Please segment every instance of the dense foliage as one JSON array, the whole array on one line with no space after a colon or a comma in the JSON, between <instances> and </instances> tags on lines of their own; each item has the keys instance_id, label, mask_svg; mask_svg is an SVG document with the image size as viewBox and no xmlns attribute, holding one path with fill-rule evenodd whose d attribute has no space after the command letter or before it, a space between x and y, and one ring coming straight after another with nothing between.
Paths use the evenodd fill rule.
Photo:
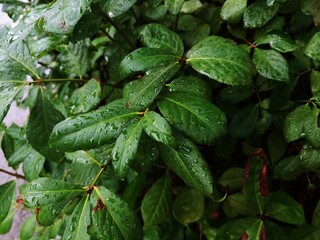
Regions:
<instances>
[{"instance_id":1,"label":"dense foliage","mask_svg":"<svg viewBox=\"0 0 320 240\"><path fill-rule=\"evenodd\" d=\"M320 131L318 124L320 97L320 2L316 0L215 0L209 1L187 0L53 0L24 1L3 1L3 9L17 23L12 27L1 27L0 32L0 117L1 123L14 99L20 107L30 108L30 116L25 127L1 125L2 138L1 147L14 176L27 180L15 197L15 180L0 185L0 233L9 232L16 208L29 209L31 215L22 225L20 239L54 239L60 236L64 239L146 239L202 239L217 240L240 239L300 240L319 239L320 206L317 202L320 195ZM21 164L24 176L13 173Z\"/></svg>"}]
</instances>

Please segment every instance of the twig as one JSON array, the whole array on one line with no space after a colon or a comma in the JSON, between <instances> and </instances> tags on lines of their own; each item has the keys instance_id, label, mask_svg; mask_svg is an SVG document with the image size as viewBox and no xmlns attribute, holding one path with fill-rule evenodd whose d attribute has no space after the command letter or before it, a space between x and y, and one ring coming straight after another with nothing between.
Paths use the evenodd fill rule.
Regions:
<instances>
[{"instance_id":1,"label":"twig","mask_svg":"<svg viewBox=\"0 0 320 240\"><path fill-rule=\"evenodd\" d=\"M0 168L0 172L2 172L15 177L18 178L25 180L27 179L24 177L24 176L17 173L13 173Z\"/></svg>"}]
</instances>

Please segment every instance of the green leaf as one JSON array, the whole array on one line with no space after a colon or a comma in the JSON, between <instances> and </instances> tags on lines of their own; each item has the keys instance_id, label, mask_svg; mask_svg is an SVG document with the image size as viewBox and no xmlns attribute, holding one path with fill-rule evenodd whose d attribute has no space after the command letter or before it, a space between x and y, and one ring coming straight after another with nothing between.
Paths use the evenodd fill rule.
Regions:
<instances>
[{"instance_id":1,"label":"green leaf","mask_svg":"<svg viewBox=\"0 0 320 240\"><path fill-rule=\"evenodd\" d=\"M300 160L298 156L290 156L281 160L274 166L272 170L273 176L275 179L279 179L287 181L291 181L296 179L298 175L302 173L303 171L302 166L301 168Z\"/></svg>"},{"instance_id":2,"label":"green leaf","mask_svg":"<svg viewBox=\"0 0 320 240\"><path fill-rule=\"evenodd\" d=\"M39 178L30 182L25 185L21 186L20 191L23 196L24 201L24 205L28 207L41 206L49 204L57 203L64 200L70 200L86 191L82 188L74 184L70 183L60 180L48 178Z\"/></svg>"},{"instance_id":3,"label":"green leaf","mask_svg":"<svg viewBox=\"0 0 320 240\"><path fill-rule=\"evenodd\" d=\"M32 147L40 153L45 157L51 161L56 161L62 158L63 154L59 153L55 150L49 147L49 137L55 125L64 119L64 117L59 111L55 109L50 100L48 100L42 88L40 88L35 106L31 110L26 132L28 140Z\"/></svg>"},{"instance_id":4,"label":"green leaf","mask_svg":"<svg viewBox=\"0 0 320 240\"><path fill-rule=\"evenodd\" d=\"M266 50L255 48L254 52L253 61L255 65L256 69L260 75L267 78L280 81L287 82L289 81L289 73L288 64L285 58L278 52L274 50Z\"/></svg>"},{"instance_id":5,"label":"green leaf","mask_svg":"<svg viewBox=\"0 0 320 240\"><path fill-rule=\"evenodd\" d=\"M229 239L227 240L236 239L241 239L241 237L247 229L251 226L257 221L257 217L246 217L248 218L243 218L232 220L227 222L219 228L217 235L215 240L224 240Z\"/></svg>"},{"instance_id":6,"label":"green leaf","mask_svg":"<svg viewBox=\"0 0 320 240\"><path fill-rule=\"evenodd\" d=\"M246 231L246 232L248 235L248 239L264 239L261 236L262 230L264 227L264 221L260 220L262 219L257 219L257 221L250 226Z\"/></svg>"},{"instance_id":7,"label":"green leaf","mask_svg":"<svg viewBox=\"0 0 320 240\"><path fill-rule=\"evenodd\" d=\"M259 115L259 107L255 105L249 105L242 109L241 109L234 114L232 119L229 125L229 131L232 136L240 138L249 135L255 128L256 127Z\"/></svg>"},{"instance_id":8,"label":"green leaf","mask_svg":"<svg viewBox=\"0 0 320 240\"><path fill-rule=\"evenodd\" d=\"M222 19L231 23L235 23L239 22L242 17L247 5L247 0L226 0L223 5L221 9L221 13L220 14Z\"/></svg>"},{"instance_id":9,"label":"green leaf","mask_svg":"<svg viewBox=\"0 0 320 240\"><path fill-rule=\"evenodd\" d=\"M100 146L116 138L123 126L133 118L139 114L139 113L125 107L125 103L123 99L119 99L110 103L106 106L101 107L97 110L74 117L68 118L55 126L50 137L50 145L57 149L65 151L73 151L81 149L89 149Z\"/></svg>"},{"instance_id":10,"label":"green leaf","mask_svg":"<svg viewBox=\"0 0 320 240\"><path fill-rule=\"evenodd\" d=\"M200 219L202 216L204 212L204 195L200 192L198 190L192 189L185 189L187 190L182 190L178 195L174 202L173 207L173 214L176 219L181 223L184 225L194 222Z\"/></svg>"},{"instance_id":11,"label":"green leaf","mask_svg":"<svg viewBox=\"0 0 320 240\"><path fill-rule=\"evenodd\" d=\"M6 217L1 223L0 221L0 234L5 234L9 232L12 226L15 214L17 210L18 209L12 208L11 209L9 213Z\"/></svg>"},{"instance_id":12,"label":"green leaf","mask_svg":"<svg viewBox=\"0 0 320 240\"><path fill-rule=\"evenodd\" d=\"M318 33L315 33L308 43L305 50L305 54L315 61L316 61L320 62L320 47L319 49L320 43L320 32L316 32Z\"/></svg>"},{"instance_id":13,"label":"green leaf","mask_svg":"<svg viewBox=\"0 0 320 240\"><path fill-rule=\"evenodd\" d=\"M33 215L24 220L24 222L22 224L20 232L20 240L27 240L31 239L35 230L36 224L36 219L34 215Z\"/></svg>"},{"instance_id":14,"label":"green leaf","mask_svg":"<svg viewBox=\"0 0 320 240\"><path fill-rule=\"evenodd\" d=\"M61 64L60 66L60 70L65 73L67 73L70 78L76 77L77 76L81 78L83 77L83 76L91 67L92 62L91 61L92 57L89 51L87 46L84 41L79 41L74 44L70 42L68 45L63 45L59 46L58 50L62 53L58 55L58 58ZM86 1L88 0L83 0Z\"/></svg>"},{"instance_id":15,"label":"green leaf","mask_svg":"<svg viewBox=\"0 0 320 240\"><path fill-rule=\"evenodd\" d=\"M255 41L256 45L266 44L269 43L271 47L275 50L282 52L289 52L294 51L298 49L298 45L292 40L288 34L280 30L276 29L267 33Z\"/></svg>"},{"instance_id":16,"label":"green leaf","mask_svg":"<svg viewBox=\"0 0 320 240\"><path fill-rule=\"evenodd\" d=\"M120 64L119 69L120 74L122 79L128 76L134 72L144 71L142 72L154 70L155 71L162 68L166 68L179 61L179 56L174 54L171 50L166 49L154 48L140 48L135 50L125 57Z\"/></svg>"},{"instance_id":17,"label":"green leaf","mask_svg":"<svg viewBox=\"0 0 320 240\"><path fill-rule=\"evenodd\" d=\"M28 152L24 156L23 166L22 168L25 178L29 181L39 178L39 175L43 168L44 163L45 161L45 157L40 154L36 151L30 147Z\"/></svg>"},{"instance_id":18,"label":"green leaf","mask_svg":"<svg viewBox=\"0 0 320 240\"><path fill-rule=\"evenodd\" d=\"M159 142L169 145L174 143L174 141L171 130L171 126L170 125L165 118L164 118L159 114L153 111L148 111L144 113L143 123L143 127L146 133L153 139Z\"/></svg>"},{"instance_id":19,"label":"green leaf","mask_svg":"<svg viewBox=\"0 0 320 240\"><path fill-rule=\"evenodd\" d=\"M143 29L140 34L141 36L141 40L143 44L144 45L150 48L156 48L169 50L174 54L177 56L182 56L182 55L184 51L184 47L183 43L180 38L179 35L166 28L166 27L160 24L151 23L153 24L149 24L145 27Z\"/></svg>"},{"instance_id":20,"label":"green leaf","mask_svg":"<svg viewBox=\"0 0 320 240\"><path fill-rule=\"evenodd\" d=\"M170 91L174 91L183 92L189 94L193 94L207 99L211 99L212 97L212 93L209 84L203 80L197 77L193 76L182 76L178 78L173 80L173 81L166 85L169 89Z\"/></svg>"},{"instance_id":21,"label":"green leaf","mask_svg":"<svg viewBox=\"0 0 320 240\"><path fill-rule=\"evenodd\" d=\"M248 216L251 215L255 215L260 213L258 212L256 212L249 203L244 195L244 194L239 193L235 193L227 197L226 200L231 208L236 212L239 214Z\"/></svg>"},{"instance_id":22,"label":"green leaf","mask_svg":"<svg viewBox=\"0 0 320 240\"><path fill-rule=\"evenodd\" d=\"M300 166L304 169L308 171L315 171L319 169L320 167L320 163L319 159L320 149L312 147L313 146L308 143L306 143L302 148L299 155L300 162Z\"/></svg>"},{"instance_id":23,"label":"green leaf","mask_svg":"<svg viewBox=\"0 0 320 240\"><path fill-rule=\"evenodd\" d=\"M78 240L76 239L90 240L90 236L88 235L87 230L88 227L91 223L91 217L90 215L91 211L90 207L89 200L90 195L88 193L87 197L82 199L74 210L72 214L69 218L67 222L65 230L63 234L63 239Z\"/></svg>"},{"instance_id":24,"label":"green leaf","mask_svg":"<svg viewBox=\"0 0 320 240\"><path fill-rule=\"evenodd\" d=\"M128 184L124 190L122 197L123 200L128 203L128 204L132 209L135 205L136 201L139 196L140 192L144 189L147 183L146 181L147 179L145 174L139 174L129 183Z\"/></svg>"},{"instance_id":25,"label":"green leaf","mask_svg":"<svg viewBox=\"0 0 320 240\"><path fill-rule=\"evenodd\" d=\"M112 151L112 163L116 174L119 178L123 179L125 176L129 168L129 165L134 159L137 151L140 138L143 128L142 126L143 118L141 118L129 123L128 126L124 127L116 141L116 143Z\"/></svg>"},{"instance_id":26,"label":"green leaf","mask_svg":"<svg viewBox=\"0 0 320 240\"><path fill-rule=\"evenodd\" d=\"M182 8L185 1L186 0L164 0L164 3L165 5L168 9L171 14L176 15L179 13Z\"/></svg>"},{"instance_id":27,"label":"green leaf","mask_svg":"<svg viewBox=\"0 0 320 240\"><path fill-rule=\"evenodd\" d=\"M160 151L161 157L164 163L168 166L188 185L193 188L197 189L209 197L213 192L213 182L211 173L210 169L208 165L203 158L196 145L189 140L185 139L177 140L177 146L176 150L163 144L160 147Z\"/></svg>"},{"instance_id":28,"label":"green leaf","mask_svg":"<svg viewBox=\"0 0 320 240\"><path fill-rule=\"evenodd\" d=\"M320 72L318 71L314 71L314 69L311 73L311 90L313 94L313 98L317 100L315 101L320 101Z\"/></svg>"},{"instance_id":29,"label":"green leaf","mask_svg":"<svg viewBox=\"0 0 320 240\"><path fill-rule=\"evenodd\" d=\"M72 33L75 26L82 16L89 8L92 0L80 0L76 2L72 1L64 0L57 0L49 5L48 9L44 14L43 18L41 18L40 24L44 31L61 34L67 34Z\"/></svg>"},{"instance_id":30,"label":"green leaf","mask_svg":"<svg viewBox=\"0 0 320 240\"><path fill-rule=\"evenodd\" d=\"M39 210L38 210L36 218L38 223L43 226L48 226L52 225L55 221L57 217L68 202L70 200L68 199L64 200L59 201L61 202L57 202L38 207Z\"/></svg>"},{"instance_id":31,"label":"green leaf","mask_svg":"<svg viewBox=\"0 0 320 240\"><path fill-rule=\"evenodd\" d=\"M283 222L290 224L299 225L305 223L304 214L304 212L302 206L286 193L282 191L277 191L279 192L273 192L269 197L265 210L265 215L272 218L277 220Z\"/></svg>"},{"instance_id":32,"label":"green leaf","mask_svg":"<svg viewBox=\"0 0 320 240\"><path fill-rule=\"evenodd\" d=\"M2 122L8 111L10 107L11 103L20 90L23 88L24 84L22 81L8 80L0 80L0 90L1 94L0 99L0 122ZM1 54L0 56L0 66L1 64ZM0 76L1 78L1 73Z\"/></svg>"},{"instance_id":33,"label":"green leaf","mask_svg":"<svg viewBox=\"0 0 320 240\"><path fill-rule=\"evenodd\" d=\"M28 47L24 41L15 41L11 42L11 41L2 37L9 36L8 30L5 28L0 29L0 30L0 73L0 80L18 80L20 81L25 79L27 74L38 79L40 78L35 64L29 51Z\"/></svg>"},{"instance_id":34,"label":"green leaf","mask_svg":"<svg viewBox=\"0 0 320 240\"><path fill-rule=\"evenodd\" d=\"M253 3L245 10L243 18L244 26L244 27L249 28L256 28L260 27L264 25L274 17L278 10L279 6L278 4L275 4L271 6L268 6L266 1L264 0L258 0Z\"/></svg>"},{"instance_id":35,"label":"green leaf","mask_svg":"<svg viewBox=\"0 0 320 240\"><path fill-rule=\"evenodd\" d=\"M145 12L146 17L151 20L155 21L160 20L162 20L167 12L168 9L167 8L164 4L162 4L160 5L155 8L150 9Z\"/></svg>"},{"instance_id":36,"label":"green leaf","mask_svg":"<svg viewBox=\"0 0 320 240\"><path fill-rule=\"evenodd\" d=\"M251 83L251 78L253 74L253 67L248 53L238 46L226 39L218 36L210 36L199 42L191 48L191 49L187 54L187 62L197 71L211 78L223 83L231 85L247 85Z\"/></svg>"},{"instance_id":37,"label":"green leaf","mask_svg":"<svg viewBox=\"0 0 320 240\"><path fill-rule=\"evenodd\" d=\"M84 113L89 111L93 109L98 105L101 100L102 95L101 91L102 91L99 81L96 80L96 79L92 79L89 81L84 85L80 88L76 89L73 93L70 99L70 101L69 110L71 114L75 114Z\"/></svg>"},{"instance_id":38,"label":"green leaf","mask_svg":"<svg viewBox=\"0 0 320 240\"><path fill-rule=\"evenodd\" d=\"M189 137L196 142L202 144L211 144L214 142L220 137L225 134L226 122L226 118L223 112L211 103L202 98L178 92L173 92L161 97L157 103L161 112L171 125L188 136Z\"/></svg>"},{"instance_id":39,"label":"green leaf","mask_svg":"<svg viewBox=\"0 0 320 240\"><path fill-rule=\"evenodd\" d=\"M103 8L103 11L105 11L111 19L118 16L130 9L137 1L138 0L109 0L105 5Z\"/></svg>"},{"instance_id":40,"label":"green leaf","mask_svg":"<svg viewBox=\"0 0 320 240\"><path fill-rule=\"evenodd\" d=\"M219 98L222 101L233 103L237 103L242 101L248 98L252 95L253 95L254 91L252 88L253 87L240 87L226 86L225 88L220 91Z\"/></svg>"},{"instance_id":41,"label":"green leaf","mask_svg":"<svg viewBox=\"0 0 320 240\"><path fill-rule=\"evenodd\" d=\"M141 208L142 217L144 222L144 226L150 226L159 224L165 220L169 214L171 209L171 178L166 174L156 181L148 191L145 195L142 201Z\"/></svg>"},{"instance_id":42,"label":"green leaf","mask_svg":"<svg viewBox=\"0 0 320 240\"><path fill-rule=\"evenodd\" d=\"M181 10L181 12L186 13L191 13L197 10L202 7L202 2L198 0L189 0L185 1Z\"/></svg>"},{"instance_id":43,"label":"green leaf","mask_svg":"<svg viewBox=\"0 0 320 240\"><path fill-rule=\"evenodd\" d=\"M138 239L136 240L142 239L142 229L140 225L139 221L133 210L129 208L126 202L122 200L116 195L109 190L103 187L94 187L94 191L98 196L102 202L107 208L107 211L110 215L112 222L109 226L112 226L120 231L121 236L126 240L133 240Z\"/></svg>"},{"instance_id":44,"label":"green leaf","mask_svg":"<svg viewBox=\"0 0 320 240\"><path fill-rule=\"evenodd\" d=\"M9 212L11 205L12 201L15 191L16 182L14 181L10 181L6 183L1 185L0 186L0 203L1 201L0 208L0 224L6 218Z\"/></svg>"},{"instance_id":45,"label":"green leaf","mask_svg":"<svg viewBox=\"0 0 320 240\"><path fill-rule=\"evenodd\" d=\"M158 95L162 89L163 85L172 77L173 77L180 67L176 61L170 65L160 69L152 72L146 75L140 80L131 81L124 87L123 92L124 97L127 101L128 108L135 107L145 110L147 106L151 104Z\"/></svg>"},{"instance_id":46,"label":"green leaf","mask_svg":"<svg viewBox=\"0 0 320 240\"><path fill-rule=\"evenodd\" d=\"M230 168L224 172L221 176L219 180L219 182L223 187L227 187L233 190L241 188L244 172L242 168L232 167L234 168Z\"/></svg>"}]
</instances>

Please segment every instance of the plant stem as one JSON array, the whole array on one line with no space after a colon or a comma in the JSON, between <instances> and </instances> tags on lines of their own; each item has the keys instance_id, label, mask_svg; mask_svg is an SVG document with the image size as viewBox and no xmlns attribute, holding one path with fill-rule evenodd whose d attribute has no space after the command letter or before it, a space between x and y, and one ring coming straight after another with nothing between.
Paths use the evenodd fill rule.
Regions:
<instances>
[{"instance_id":1,"label":"plant stem","mask_svg":"<svg viewBox=\"0 0 320 240\"><path fill-rule=\"evenodd\" d=\"M25 180L26 180L24 176L17 173L13 173L5 170L4 169L0 169L0 172L2 172L15 177L18 178Z\"/></svg>"},{"instance_id":2,"label":"plant stem","mask_svg":"<svg viewBox=\"0 0 320 240\"><path fill-rule=\"evenodd\" d=\"M111 161L111 160L110 158L106 164L101 166L101 168L99 172L93 180L89 187L90 188L92 188L95 184L103 172L104 172L108 165Z\"/></svg>"},{"instance_id":3,"label":"plant stem","mask_svg":"<svg viewBox=\"0 0 320 240\"><path fill-rule=\"evenodd\" d=\"M95 159L86 151L84 151L87 156L89 159L100 167L104 166L103 165Z\"/></svg>"},{"instance_id":4,"label":"plant stem","mask_svg":"<svg viewBox=\"0 0 320 240\"><path fill-rule=\"evenodd\" d=\"M117 24L105 13L95 4L92 4L92 7L107 21L113 26L132 48L135 48L134 44L131 41L127 36L127 35L122 32Z\"/></svg>"}]
</instances>

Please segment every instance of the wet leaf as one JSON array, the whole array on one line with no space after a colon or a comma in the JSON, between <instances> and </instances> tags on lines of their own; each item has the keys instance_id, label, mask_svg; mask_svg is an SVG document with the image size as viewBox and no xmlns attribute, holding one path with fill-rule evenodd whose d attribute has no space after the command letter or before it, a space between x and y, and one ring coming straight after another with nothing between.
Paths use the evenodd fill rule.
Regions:
<instances>
[{"instance_id":1,"label":"wet leaf","mask_svg":"<svg viewBox=\"0 0 320 240\"><path fill-rule=\"evenodd\" d=\"M253 3L245 10L243 20L244 23L244 27L249 28L256 28L260 27L264 25L274 17L278 10L279 6L278 4L275 4L271 6L268 6L265 0L258 0Z\"/></svg>"},{"instance_id":2,"label":"wet leaf","mask_svg":"<svg viewBox=\"0 0 320 240\"><path fill-rule=\"evenodd\" d=\"M55 126L50 137L50 145L55 148L60 150L71 151L82 149L88 149L101 146L104 144L116 139L122 128L126 123L139 114L139 113L133 110L126 108L125 103L122 99L111 102L106 106L101 107L97 110L74 117L68 118Z\"/></svg>"},{"instance_id":3,"label":"wet leaf","mask_svg":"<svg viewBox=\"0 0 320 240\"><path fill-rule=\"evenodd\" d=\"M61 34L70 34L73 30L75 26L82 16L89 8L92 1L90 0L80 0L76 2L65 0L57 0L48 6L48 8L45 13L43 18L41 20L41 25L44 31Z\"/></svg>"},{"instance_id":4,"label":"wet leaf","mask_svg":"<svg viewBox=\"0 0 320 240\"><path fill-rule=\"evenodd\" d=\"M249 85L251 82L251 78L253 74L253 70L252 63L249 57L248 53L238 46L226 39L218 36L210 36L199 42L191 48L187 55L187 63L191 65L195 70L211 78L223 83L231 85Z\"/></svg>"},{"instance_id":5,"label":"wet leaf","mask_svg":"<svg viewBox=\"0 0 320 240\"><path fill-rule=\"evenodd\" d=\"M165 49L169 50L173 53L178 56L182 55L184 51L184 47L182 42L179 36L175 33L168 29L164 26L160 24L159 24L151 23L153 24L149 24L145 27L143 29L140 34L141 36L141 40L144 45L150 48L154 48Z\"/></svg>"},{"instance_id":6,"label":"wet leaf","mask_svg":"<svg viewBox=\"0 0 320 240\"><path fill-rule=\"evenodd\" d=\"M28 207L41 206L49 204L57 203L66 200L70 200L86 191L82 188L74 184L60 180L47 178L39 178L30 182L25 185L21 186L20 191L24 200L24 205Z\"/></svg>"},{"instance_id":7,"label":"wet leaf","mask_svg":"<svg viewBox=\"0 0 320 240\"><path fill-rule=\"evenodd\" d=\"M170 125L165 118L164 118L159 114L153 111L148 111L144 114L143 123L143 127L146 133L153 139L159 142L169 145L174 143L174 141L171 130L171 126Z\"/></svg>"},{"instance_id":8,"label":"wet leaf","mask_svg":"<svg viewBox=\"0 0 320 240\"><path fill-rule=\"evenodd\" d=\"M90 214L91 210L90 208L89 199L90 195L87 195L87 197L82 199L76 207L73 212L72 215L68 218L65 230L63 234L63 239L74 240L81 239L85 240L89 240L91 239L87 232L87 228L91 223L91 219Z\"/></svg>"},{"instance_id":9,"label":"wet leaf","mask_svg":"<svg viewBox=\"0 0 320 240\"><path fill-rule=\"evenodd\" d=\"M202 98L178 92L172 92L161 97L157 104L160 110L160 111L172 126L185 134L197 143L206 144L211 144L217 140L220 137L225 134L226 122L226 118L223 112L210 102Z\"/></svg>"},{"instance_id":10,"label":"wet leaf","mask_svg":"<svg viewBox=\"0 0 320 240\"><path fill-rule=\"evenodd\" d=\"M305 50L305 54L311 58L315 61L320 61L320 47L319 49L320 43L320 32L316 32L318 33L315 33L308 43Z\"/></svg>"},{"instance_id":11,"label":"wet leaf","mask_svg":"<svg viewBox=\"0 0 320 240\"><path fill-rule=\"evenodd\" d=\"M162 89L166 81L173 77L178 70L179 66L177 62L175 62L170 65L152 72L144 76L142 79L129 82L123 89L123 93L124 97L127 101L128 108L136 108L144 110L151 104L158 95Z\"/></svg>"},{"instance_id":12,"label":"wet leaf","mask_svg":"<svg viewBox=\"0 0 320 240\"><path fill-rule=\"evenodd\" d=\"M278 52L274 50L265 50L256 48L254 51L253 61L258 72L258 73L264 77L280 81L287 82L289 81L289 73L288 64L285 58Z\"/></svg>"},{"instance_id":13,"label":"wet leaf","mask_svg":"<svg viewBox=\"0 0 320 240\"><path fill-rule=\"evenodd\" d=\"M142 124L144 119L141 118L129 123L128 126L124 127L116 141L116 143L112 151L112 163L116 174L119 178L123 179L128 171L130 163L134 160L137 151L140 138L143 129Z\"/></svg>"},{"instance_id":14,"label":"wet leaf","mask_svg":"<svg viewBox=\"0 0 320 240\"><path fill-rule=\"evenodd\" d=\"M138 0L109 0L111 1L107 1L107 2L103 8L103 10L107 13L110 18L113 18L118 16L124 13L130 9L136 2Z\"/></svg>"},{"instance_id":15,"label":"wet leaf","mask_svg":"<svg viewBox=\"0 0 320 240\"><path fill-rule=\"evenodd\" d=\"M177 147L178 148L174 149L168 146L162 144L160 147L160 151L161 157L164 163L172 169L179 177L183 179L186 184L198 190L208 196L210 196L213 192L213 182L211 172L208 165L203 158L201 154L198 150L195 144L189 140L185 139L180 139L177 143Z\"/></svg>"},{"instance_id":16,"label":"wet leaf","mask_svg":"<svg viewBox=\"0 0 320 240\"><path fill-rule=\"evenodd\" d=\"M71 114L75 114L84 113L89 111L93 109L98 105L101 100L101 92L102 90L99 82L95 79L91 79L85 84L80 88L76 89L73 93L70 99L70 103L69 108Z\"/></svg>"},{"instance_id":17,"label":"wet leaf","mask_svg":"<svg viewBox=\"0 0 320 240\"><path fill-rule=\"evenodd\" d=\"M171 209L172 200L171 199L171 181L170 177L166 174L155 182L145 195L142 201L141 208L142 217L144 222L144 226L150 226L159 224L165 220L169 214Z\"/></svg>"},{"instance_id":18,"label":"wet leaf","mask_svg":"<svg viewBox=\"0 0 320 240\"><path fill-rule=\"evenodd\" d=\"M108 231L113 232L111 226L117 229L119 235L126 240L133 240L137 239L137 240L142 238L142 230L138 219L133 210L129 208L126 202L122 200L116 195L109 190L104 187L94 187L94 191L101 200L106 208L109 215L108 219L110 222ZM112 236L112 233L107 235Z\"/></svg>"},{"instance_id":19,"label":"wet leaf","mask_svg":"<svg viewBox=\"0 0 320 240\"><path fill-rule=\"evenodd\" d=\"M135 50L125 57L120 64L119 69L120 74L122 79L132 74L130 73L144 71L142 72L151 71L155 71L161 68L166 68L179 61L179 56L173 53L172 50L167 49L153 48L140 48Z\"/></svg>"},{"instance_id":20,"label":"wet leaf","mask_svg":"<svg viewBox=\"0 0 320 240\"><path fill-rule=\"evenodd\" d=\"M239 21L242 17L247 5L247 0L229 0L225 1L221 9L221 13L220 14L223 20L233 23L235 23Z\"/></svg>"}]
</instances>

